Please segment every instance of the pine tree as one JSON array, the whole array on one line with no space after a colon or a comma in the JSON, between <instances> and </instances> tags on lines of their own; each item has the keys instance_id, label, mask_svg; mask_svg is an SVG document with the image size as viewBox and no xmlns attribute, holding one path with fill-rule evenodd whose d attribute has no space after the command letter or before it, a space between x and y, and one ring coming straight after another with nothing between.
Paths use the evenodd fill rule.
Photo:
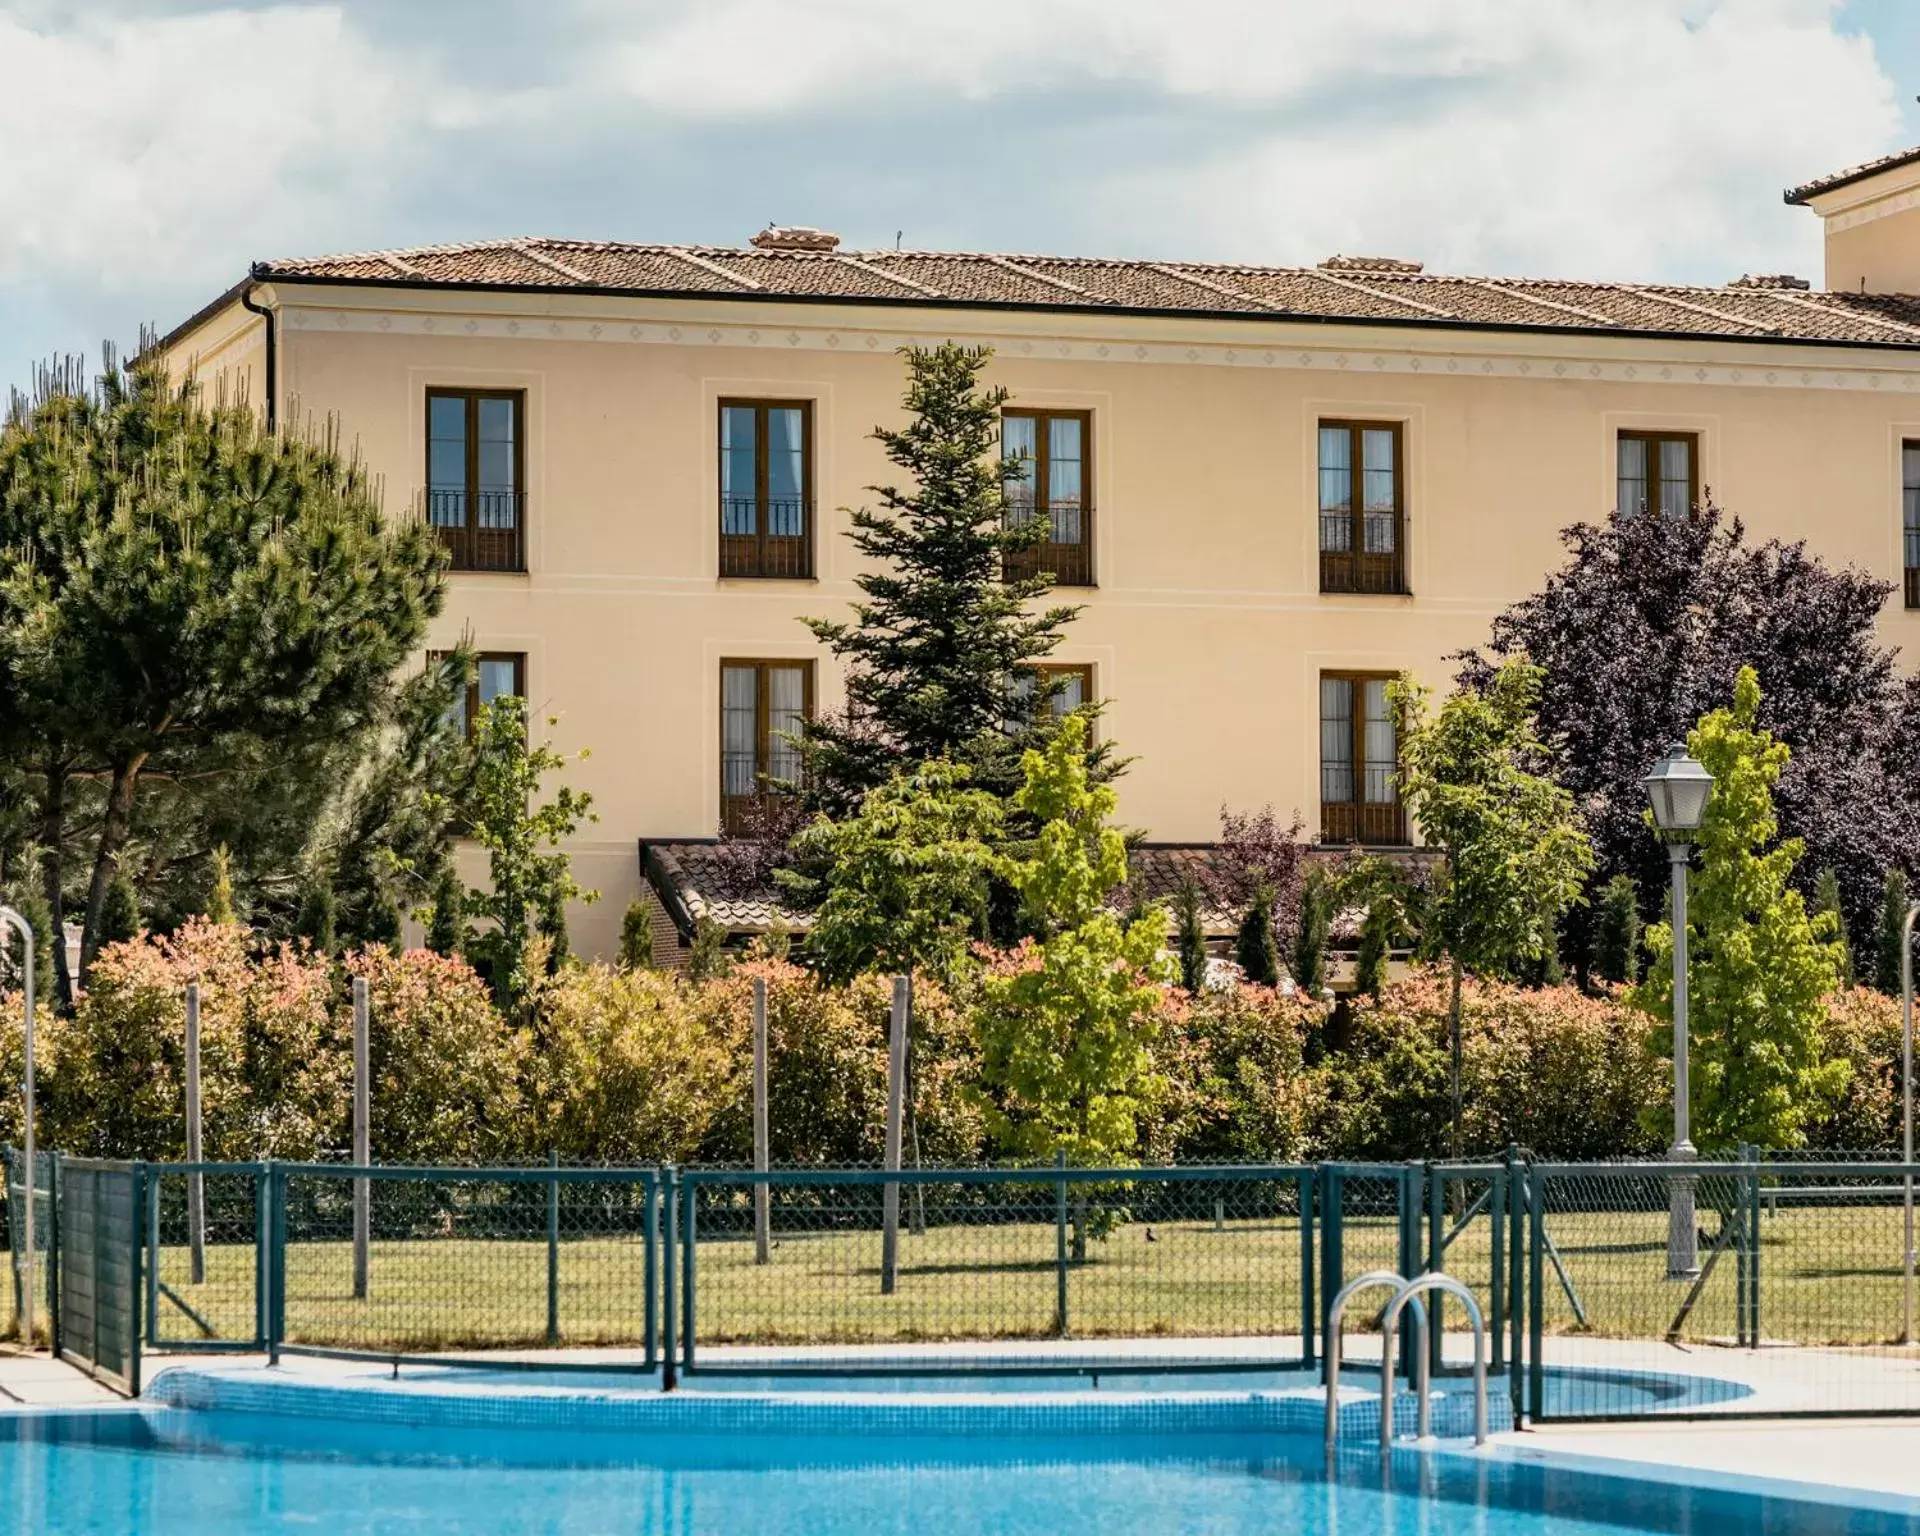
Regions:
<instances>
[{"instance_id":1,"label":"pine tree","mask_svg":"<svg viewBox=\"0 0 1920 1536\"><path fill-rule=\"evenodd\" d=\"M1309 997L1318 998L1327 986L1325 961L1333 914L1334 892L1324 872L1316 868L1310 871L1303 881L1300 900L1300 912L1293 953L1293 979L1298 989Z\"/></svg>"},{"instance_id":2,"label":"pine tree","mask_svg":"<svg viewBox=\"0 0 1920 1536\"><path fill-rule=\"evenodd\" d=\"M427 924L426 947L436 953L449 957L463 954L467 944L465 917L464 888L452 860L448 858L442 861L435 885L433 900Z\"/></svg>"},{"instance_id":3,"label":"pine tree","mask_svg":"<svg viewBox=\"0 0 1920 1536\"><path fill-rule=\"evenodd\" d=\"M1273 893L1264 884L1257 889L1238 931L1235 958L1248 982L1269 986L1277 986L1280 976L1278 951L1272 920Z\"/></svg>"},{"instance_id":4,"label":"pine tree","mask_svg":"<svg viewBox=\"0 0 1920 1536\"><path fill-rule=\"evenodd\" d=\"M1842 987L1849 988L1855 986L1855 972L1850 938L1848 934L1841 899L1837 874L1832 866L1822 869L1817 877L1810 910L1818 924L1824 922L1828 930L1827 936L1839 943L1839 979Z\"/></svg>"},{"instance_id":5,"label":"pine tree","mask_svg":"<svg viewBox=\"0 0 1920 1536\"><path fill-rule=\"evenodd\" d=\"M1600 976L1606 982L1632 985L1639 980L1643 924L1639 911L1638 890L1631 876L1622 873L1607 881L1602 890L1596 922L1595 964Z\"/></svg>"},{"instance_id":6,"label":"pine tree","mask_svg":"<svg viewBox=\"0 0 1920 1536\"><path fill-rule=\"evenodd\" d=\"M378 485L335 437L268 431L243 403L205 401L196 382L171 377L159 347L148 348L125 369L112 358L92 389L78 368L48 370L0 434L0 655L6 656L8 735L35 772L53 927L64 925L57 894L73 885L63 860L85 860L82 973L99 947L106 895L136 827L149 825L155 792L216 800L235 763L287 760L351 734L373 715L444 600L444 549L421 520L384 517Z\"/></svg>"},{"instance_id":7,"label":"pine tree","mask_svg":"<svg viewBox=\"0 0 1920 1536\"><path fill-rule=\"evenodd\" d=\"M401 944L403 935L402 914L398 904L382 886L371 893L365 911L360 938L363 943L397 950Z\"/></svg>"},{"instance_id":8,"label":"pine tree","mask_svg":"<svg viewBox=\"0 0 1920 1536\"><path fill-rule=\"evenodd\" d=\"M1881 992L1894 997L1901 996L1903 987L1901 957L1902 934L1905 915L1911 900L1907 878L1903 870L1891 867L1885 872L1875 954L1875 984Z\"/></svg>"},{"instance_id":9,"label":"pine tree","mask_svg":"<svg viewBox=\"0 0 1920 1536\"><path fill-rule=\"evenodd\" d=\"M330 956L336 949L335 907L331 885L322 873L317 872L309 876L302 893L301 901L295 922L295 936L305 939L316 953Z\"/></svg>"},{"instance_id":10,"label":"pine tree","mask_svg":"<svg viewBox=\"0 0 1920 1536\"><path fill-rule=\"evenodd\" d=\"M565 963L571 951L567 922L565 893L557 883L550 883L541 893L536 924L538 932L548 940L547 969L549 974L555 974Z\"/></svg>"},{"instance_id":11,"label":"pine tree","mask_svg":"<svg viewBox=\"0 0 1920 1536\"><path fill-rule=\"evenodd\" d=\"M57 1005L56 965L64 962L64 937L56 935L49 906L36 884L24 879L8 896L5 902L23 917L34 933L35 951L34 978L37 1008L43 1005L50 1009ZM0 991L19 987L19 937L9 928L0 932Z\"/></svg>"},{"instance_id":12,"label":"pine tree","mask_svg":"<svg viewBox=\"0 0 1920 1536\"><path fill-rule=\"evenodd\" d=\"M1180 964L1182 985L1188 992L1196 995L1204 989L1208 971L1208 954L1204 929L1201 892L1198 884L1191 872L1184 872L1176 893L1174 907L1176 922L1176 945Z\"/></svg>"},{"instance_id":13,"label":"pine tree","mask_svg":"<svg viewBox=\"0 0 1920 1536\"><path fill-rule=\"evenodd\" d=\"M231 876L231 860L228 848L223 844L215 848L212 857L212 883L207 903L206 916L217 924L233 924L239 922Z\"/></svg>"},{"instance_id":14,"label":"pine tree","mask_svg":"<svg viewBox=\"0 0 1920 1536\"><path fill-rule=\"evenodd\" d=\"M1022 471L1001 456L998 442L1005 389L980 387L991 352L949 343L902 349L909 372L906 425L873 432L911 487L875 486L881 509L853 511L851 539L864 560L853 622L810 619L804 622L845 666L846 716L812 720L803 728L808 792L814 803L840 816L899 768L946 757L969 767L973 786L1010 800L1020 783L1022 753L1049 740L1058 726L1039 689L1023 700L1011 693L1011 681L1053 649L1077 607L1033 607L1052 585L1050 576L1006 580L1006 562L1045 537L1044 522L1009 523L1005 485Z\"/></svg>"},{"instance_id":15,"label":"pine tree","mask_svg":"<svg viewBox=\"0 0 1920 1536\"><path fill-rule=\"evenodd\" d=\"M131 879L123 872L118 872L108 888L107 896L103 905L100 926L100 943L105 944L129 941L136 938L142 926L137 897Z\"/></svg>"}]
</instances>

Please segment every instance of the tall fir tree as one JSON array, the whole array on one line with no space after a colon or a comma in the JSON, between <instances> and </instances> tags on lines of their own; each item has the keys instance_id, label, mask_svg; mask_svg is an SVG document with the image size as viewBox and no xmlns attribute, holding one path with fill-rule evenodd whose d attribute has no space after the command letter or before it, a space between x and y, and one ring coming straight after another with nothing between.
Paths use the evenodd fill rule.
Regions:
<instances>
[{"instance_id":1,"label":"tall fir tree","mask_svg":"<svg viewBox=\"0 0 1920 1536\"><path fill-rule=\"evenodd\" d=\"M206 907L206 917L218 924L233 924L239 922L231 871L231 857L229 849L223 844L213 850L211 884Z\"/></svg>"},{"instance_id":2,"label":"tall fir tree","mask_svg":"<svg viewBox=\"0 0 1920 1536\"><path fill-rule=\"evenodd\" d=\"M620 968L628 971L652 968L654 960L652 918L647 902L637 898L630 902L623 915L620 937L618 959Z\"/></svg>"},{"instance_id":3,"label":"tall fir tree","mask_svg":"<svg viewBox=\"0 0 1920 1536\"><path fill-rule=\"evenodd\" d=\"M1008 391L981 385L990 350L947 343L902 349L909 373L905 425L872 433L910 484L869 487L881 505L851 512L851 538L864 562L852 621L807 619L807 626L845 666L845 715L809 721L803 731L807 793L818 807L842 816L898 768L944 758L967 766L972 785L1009 801L1022 783L1022 754L1049 741L1058 728L1046 689L1014 690L1014 679L1052 651L1078 608L1034 606L1053 586L1047 574L1008 579L1008 562L1046 537L1044 521L1010 519L1006 486L1024 471L1000 452L1001 409Z\"/></svg>"},{"instance_id":4,"label":"tall fir tree","mask_svg":"<svg viewBox=\"0 0 1920 1536\"><path fill-rule=\"evenodd\" d=\"M1601 979L1614 984L1634 984L1639 980L1643 924L1639 911L1638 890L1631 876L1623 873L1613 876L1602 888L1595 928L1594 964Z\"/></svg>"},{"instance_id":5,"label":"tall fir tree","mask_svg":"<svg viewBox=\"0 0 1920 1536\"><path fill-rule=\"evenodd\" d=\"M305 939L317 954L331 955L336 947L335 906L331 884L322 870L310 873L302 891L300 904L295 921L295 936Z\"/></svg>"},{"instance_id":6,"label":"tall fir tree","mask_svg":"<svg viewBox=\"0 0 1920 1536\"><path fill-rule=\"evenodd\" d=\"M1901 948L1904 917L1911 900L1909 884L1905 872L1898 868L1889 868L1884 875L1876 938L1874 981L1878 990L1890 996L1899 997L1902 992Z\"/></svg>"},{"instance_id":7,"label":"tall fir tree","mask_svg":"<svg viewBox=\"0 0 1920 1536\"><path fill-rule=\"evenodd\" d=\"M441 862L435 882L433 898L427 924L426 947L438 954L449 957L464 953L467 942L464 886L450 857Z\"/></svg>"},{"instance_id":8,"label":"tall fir tree","mask_svg":"<svg viewBox=\"0 0 1920 1536\"><path fill-rule=\"evenodd\" d=\"M109 886L102 910L100 926L100 941L102 945L129 941L137 937L142 925L137 895L130 877L122 871L117 873Z\"/></svg>"},{"instance_id":9,"label":"tall fir tree","mask_svg":"<svg viewBox=\"0 0 1920 1536\"><path fill-rule=\"evenodd\" d=\"M1204 927L1201 889L1192 872L1184 874L1175 893L1176 943L1183 988L1196 995L1205 988L1208 969L1208 954Z\"/></svg>"},{"instance_id":10,"label":"tall fir tree","mask_svg":"<svg viewBox=\"0 0 1920 1536\"><path fill-rule=\"evenodd\" d=\"M1840 986L1848 988L1854 987L1856 979L1851 940L1846 923L1837 874L1832 866L1821 869L1816 881L1810 909L1816 919L1824 919L1829 929L1828 936L1838 943L1838 965Z\"/></svg>"},{"instance_id":11,"label":"tall fir tree","mask_svg":"<svg viewBox=\"0 0 1920 1536\"><path fill-rule=\"evenodd\" d=\"M1314 868L1303 878L1293 953L1292 973L1294 981L1300 992L1317 999L1326 988L1326 951L1330 939L1335 897L1333 885L1322 869Z\"/></svg>"},{"instance_id":12,"label":"tall fir tree","mask_svg":"<svg viewBox=\"0 0 1920 1536\"><path fill-rule=\"evenodd\" d=\"M1247 981L1266 986L1276 986L1280 978L1279 958L1272 916L1274 898L1272 890L1263 884L1257 888L1239 929L1235 957Z\"/></svg>"},{"instance_id":13,"label":"tall fir tree","mask_svg":"<svg viewBox=\"0 0 1920 1536\"><path fill-rule=\"evenodd\" d=\"M5 904L13 907L34 932L34 976L36 1006L55 1007L58 994L55 989L57 968L64 963L64 943L56 938L51 911L43 895L30 880L24 880L8 894ZM20 951L17 935L9 928L0 932L0 991L12 990L20 985L19 967Z\"/></svg>"}]
</instances>

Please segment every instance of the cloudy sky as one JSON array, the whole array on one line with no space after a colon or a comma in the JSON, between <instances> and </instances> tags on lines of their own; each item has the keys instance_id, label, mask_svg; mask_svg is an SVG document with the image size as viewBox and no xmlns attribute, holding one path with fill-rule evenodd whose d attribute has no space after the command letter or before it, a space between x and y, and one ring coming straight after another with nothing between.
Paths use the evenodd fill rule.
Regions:
<instances>
[{"instance_id":1,"label":"cloudy sky","mask_svg":"<svg viewBox=\"0 0 1920 1536\"><path fill-rule=\"evenodd\" d=\"M736 244L770 221L822 224L854 244L1303 263L1340 251L1419 258L1438 270L1719 282L1748 269L1819 274L1818 221L1780 203L1783 186L1920 140L1920 0L950 0L345 0L332 4L200 4L190 0L0 0L0 385L23 380L33 359L179 320L262 258L525 233Z\"/></svg>"}]
</instances>

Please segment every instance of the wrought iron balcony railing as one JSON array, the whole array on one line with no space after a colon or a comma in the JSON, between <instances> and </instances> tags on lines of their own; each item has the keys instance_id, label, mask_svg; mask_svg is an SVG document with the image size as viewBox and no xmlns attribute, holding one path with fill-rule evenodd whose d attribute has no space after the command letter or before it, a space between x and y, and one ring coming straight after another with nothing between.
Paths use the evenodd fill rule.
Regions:
<instances>
[{"instance_id":1,"label":"wrought iron balcony railing","mask_svg":"<svg viewBox=\"0 0 1920 1536\"><path fill-rule=\"evenodd\" d=\"M1095 515L1092 506L1042 508L1014 507L1009 509L1009 523L1016 527L1038 516L1049 520L1048 539L1008 555L1005 564L1006 580L1023 580L1047 572L1058 586L1095 587L1094 545Z\"/></svg>"},{"instance_id":2,"label":"wrought iron balcony railing","mask_svg":"<svg viewBox=\"0 0 1920 1536\"><path fill-rule=\"evenodd\" d=\"M719 574L724 578L812 579L813 572L810 504L801 499L774 499L763 502L751 497L721 499Z\"/></svg>"},{"instance_id":3,"label":"wrought iron balcony railing","mask_svg":"<svg viewBox=\"0 0 1920 1536\"><path fill-rule=\"evenodd\" d=\"M438 489L426 493L427 518L449 549L452 569L459 571L525 572L526 568L525 492L509 490L467 491Z\"/></svg>"}]
</instances>

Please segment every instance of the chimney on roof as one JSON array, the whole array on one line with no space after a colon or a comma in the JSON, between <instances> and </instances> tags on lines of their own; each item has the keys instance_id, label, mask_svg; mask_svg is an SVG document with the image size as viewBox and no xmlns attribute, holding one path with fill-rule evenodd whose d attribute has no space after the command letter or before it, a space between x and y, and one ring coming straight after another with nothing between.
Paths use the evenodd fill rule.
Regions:
<instances>
[{"instance_id":1,"label":"chimney on roof","mask_svg":"<svg viewBox=\"0 0 1920 1536\"><path fill-rule=\"evenodd\" d=\"M1423 270L1423 262L1386 257L1353 256L1336 254L1318 264L1318 269L1333 272L1418 274Z\"/></svg>"},{"instance_id":2,"label":"chimney on roof","mask_svg":"<svg viewBox=\"0 0 1920 1536\"><path fill-rule=\"evenodd\" d=\"M835 233L808 226L780 226L771 224L750 238L750 245L763 250L828 252L836 250L841 238Z\"/></svg>"},{"instance_id":3,"label":"chimney on roof","mask_svg":"<svg viewBox=\"0 0 1920 1536\"><path fill-rule=\"evenodd\" d=\"M1735 289L1787 290L1804 291L1811 289L1809 279L1788 273L1768 273L1756 274L1748 273L1729 281L1725 286Z\"/></svg>"}]
</instances>

